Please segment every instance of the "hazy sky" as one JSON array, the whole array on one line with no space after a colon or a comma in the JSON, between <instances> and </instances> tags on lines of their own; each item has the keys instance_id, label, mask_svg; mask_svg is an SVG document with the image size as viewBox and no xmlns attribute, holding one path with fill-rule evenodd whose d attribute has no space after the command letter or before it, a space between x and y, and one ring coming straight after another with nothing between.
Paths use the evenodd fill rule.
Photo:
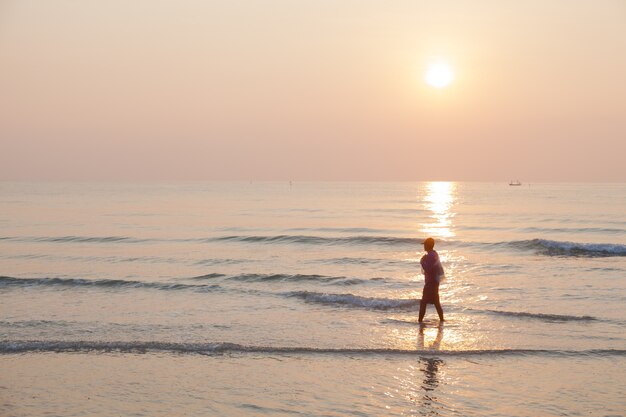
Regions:
<instances>
[{"instance_id":1,"label":"hazy sky","mask_svg":"<svg viewBox=\"0 0 626 417\"><path fill-rule=\"evenodd\" d=\"M626 181L626 0L477 1L253 0L129 0L0 0L0 180L371 180ZM456 79L446 88L436 89L423 82L427 67L434 60L445 60L452 68Z\"/></svg>"}]
</instances>

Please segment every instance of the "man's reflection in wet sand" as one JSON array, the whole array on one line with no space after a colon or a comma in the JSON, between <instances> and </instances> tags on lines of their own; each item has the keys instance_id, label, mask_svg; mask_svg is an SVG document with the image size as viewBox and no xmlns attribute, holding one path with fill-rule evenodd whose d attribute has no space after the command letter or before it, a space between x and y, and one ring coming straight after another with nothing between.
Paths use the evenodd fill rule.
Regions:
<instances>
[{"instance_id":1,"label":"man's reflection in wet sand","mask_svg":"<svg viewBox=\"0 0 626 417\"><path fill-rule=\"evenodd\" d=\"M417 350L439 350L443 337L443 330L444 324L441 322L437 328L437 334L435 338L432 343L428 346L426 346L424 331L426 325L422 324L419 327L418 339L417 344Z\"/></svg>"},{"instance_id":2,"label":"man's reflection in wet sand","mask_svg":"<svg viewBox=\"0 0 626 417\"><path fill-rule=\"evenodd\" d=\"M421 370L424 374L424 379L421 385L422 390L424 391L420 401L421 405L421 415L425 415L438 416L440 407L437 402L437 398L434 392L439 385L439 369L444 364L443 360L436 358L430 358L420 357L421 366ZM433 342L427 347L424 335L424 325L420 326L418 337L418 344L417 348L421 350L439 350L440 345L443 338L443 324L440 324L437 329L437 334Z\"/></svg>"}]
</instances>

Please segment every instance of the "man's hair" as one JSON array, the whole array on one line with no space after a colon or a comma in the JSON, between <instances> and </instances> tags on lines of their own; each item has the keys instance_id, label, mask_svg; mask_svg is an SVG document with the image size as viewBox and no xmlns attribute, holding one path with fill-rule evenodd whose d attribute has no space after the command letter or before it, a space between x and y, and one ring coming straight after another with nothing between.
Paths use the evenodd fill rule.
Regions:
<instances>
[{"instance_id":1,"label":"man's hair","mask_svg":"<svg viewBox=\"0 0 626 417\"><path fill-rule=\"evenodd\" d=\"M431 250L434 248L435 242L433 238L429 237L430 238L425 239L423 243L426 250Z\"/></svg>"}]
</instances>

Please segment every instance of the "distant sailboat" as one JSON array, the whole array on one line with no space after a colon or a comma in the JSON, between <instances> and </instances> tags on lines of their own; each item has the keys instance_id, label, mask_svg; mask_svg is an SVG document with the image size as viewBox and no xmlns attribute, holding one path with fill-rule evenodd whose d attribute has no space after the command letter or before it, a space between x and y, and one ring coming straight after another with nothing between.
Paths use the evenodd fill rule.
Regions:
<instances>
[{"instance_id":1,"label":"distant sailboat","mask_svg":"<svg viewBox=\"0 0 626 417\"><path fill-rule=\"evenodd\" d=\"M514 180L516 181L510 181L509 185L512 186L520 186L523 184L518 180Z\"/></svg>"}]
</instances>

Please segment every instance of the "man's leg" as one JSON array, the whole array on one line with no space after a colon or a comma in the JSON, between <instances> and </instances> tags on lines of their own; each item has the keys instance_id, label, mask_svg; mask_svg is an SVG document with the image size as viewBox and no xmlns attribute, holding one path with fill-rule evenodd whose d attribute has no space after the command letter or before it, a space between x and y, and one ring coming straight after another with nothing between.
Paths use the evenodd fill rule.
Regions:
<instances>
[{"instance_id":1,"label":"man's leg","mask_svg":"<svg viewBox=\"0 0 626 417\"><path fill-rule=\"evenodd\" d=\"M440 321L444 321L444 319L443 310L439 301L438 299L434 304L436 309L439 316Z\"/></svg>"},{"instance_id":2,"label":"man's leg","mask_svg":"<svg viewBox=\"0 0 626 417\"><path fill-rule=\"evenodd\" d=\"M427 303L422 299L420 303L419 317L418 321L421 323L425 314L426 308Z\"/></svg>"}]
</instances>

